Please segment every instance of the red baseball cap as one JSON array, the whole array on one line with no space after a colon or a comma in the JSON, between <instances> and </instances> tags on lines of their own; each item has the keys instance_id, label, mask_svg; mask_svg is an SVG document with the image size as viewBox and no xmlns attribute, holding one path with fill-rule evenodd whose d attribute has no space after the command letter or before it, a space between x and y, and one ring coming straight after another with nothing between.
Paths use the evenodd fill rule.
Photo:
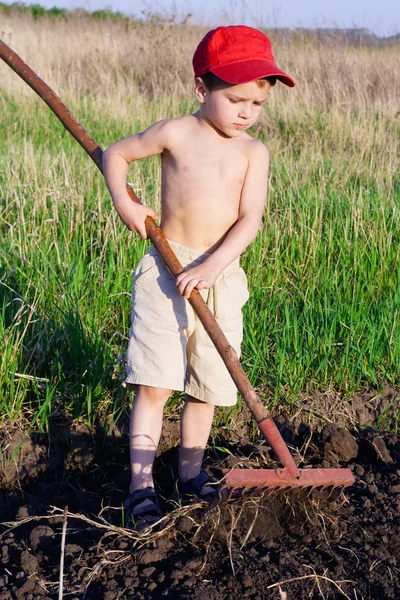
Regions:
<instances>
[{"instance_id":1,"label":"red baseball cap","mask_svg":"<svg viewBox=\"0 0 400 600\"><path fill-rule=\"evenodd\" d=\"M193 56L193 65L195 78L205 74L211 72L224 81L235 85L249 82L269 76L274 76L287 86L292 87L296 86L294 80L276 66L269 38L259 30L242 25L215 28L208 32L200 42Z\"/></svg>"}]
</instances>

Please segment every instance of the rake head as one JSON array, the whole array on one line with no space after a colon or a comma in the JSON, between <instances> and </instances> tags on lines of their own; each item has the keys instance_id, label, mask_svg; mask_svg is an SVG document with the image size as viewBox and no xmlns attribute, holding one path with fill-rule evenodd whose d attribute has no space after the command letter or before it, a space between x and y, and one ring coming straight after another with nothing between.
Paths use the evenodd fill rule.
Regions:
<instances>
[{"instance_id":1,"label":"rake head","mask_svg":"<svg viewBox=\"0 0 400 600\"><path fill-rule=\"evenodd\" d=\"M223 470L224 481L220 489L220 499L225 500L232 496L237 496L248 491L279 490L317 490L319 496L324 499L336 499L343 488L352 485L355 481L352 471L347 468L324 469L320 468L298 469L285 443L272 418L268 416L258 422L258 427L276 454L283 467L274 470L266 469L241 469Z\"/></svg>"},{"instance_id":2,"label":"rake head","mask_svg":"<svg viewBox=\"0 0 400 600\"><path fill-rule=\"evenodd\" d=\"M279 468L275 470L267 469L223 469L224 480L220 490L220 498L223 500L252 491L263 491L268 489L280 491L298 490L302 489L317 490L320 498L333 500L337 498L342 489L355 483L353 474L349 468L327 469L318 468L312 469L297 469Z\"/></svg>"}]
</instances>

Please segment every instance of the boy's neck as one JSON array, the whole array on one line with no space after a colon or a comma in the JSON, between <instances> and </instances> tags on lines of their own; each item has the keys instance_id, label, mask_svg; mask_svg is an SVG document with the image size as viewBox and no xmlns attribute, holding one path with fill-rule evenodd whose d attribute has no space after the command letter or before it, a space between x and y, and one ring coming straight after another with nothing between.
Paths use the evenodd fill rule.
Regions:
<instances>
[{"instance_id":1,"label":"boy's neck","mask_svg":"<svg viewBox=\"0 0 400 600\"><path fill-rule=\"evenodd\" d=\"M209 131L211 135L217 134L219 138L229 140L234 139L229 136L216 127L212 121L206 115L204 110L202 110L203 106L201 106L197 112L192 115L198 120L199 124L205 131Z\"/></svg>"}]
</instances>

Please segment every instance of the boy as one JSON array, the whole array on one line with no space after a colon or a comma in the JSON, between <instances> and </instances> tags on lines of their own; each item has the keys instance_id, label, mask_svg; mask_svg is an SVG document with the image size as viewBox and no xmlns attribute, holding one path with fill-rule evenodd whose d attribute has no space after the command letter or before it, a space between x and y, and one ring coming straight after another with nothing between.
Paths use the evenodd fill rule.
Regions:
<instances>
[{"instance_id":1,"label":"boy","mask_svg":"<svg viewBox=\"0 0 400 600\"><path fill-rule=\"evenodd\" d=\"M292 88L295 82L275 65L269 40L262 32L246 26L229 26L210 31L199 44L193 58L195 95L200 105L198 112L185 117L157 122L142 133L123 139L107 149L103 159L104 175L116 209L126 226L146 239L145 220L147 216L158 219L153 209L133 203L126 192L126 181L129 162L161 153L162 169L162 208L161 227L185 269L174 281L153 247L141 260L135 272L132 295L133 299L132 324L129 343L126 387L137 386L130 427L131 484L129 497L125 503L125 516L139 531L162 517L153 484L152 467L161 432L164 406L172 390L186 391L186 397L181 420L181 445L179 453L179 480L177 486L180 494L209 498L215 493L201 467L204 452L212 425L214 406L233 406L237 399L236 390L223 362L186 299L195 287L200 291L228 339L239 355L242 336L242 308L248 297L246 278L238 263L240 255L256 236L264 208L267 190L268 150L245 132L258 120L270 89L277 79Z\"/></svg>"}]
</instances>

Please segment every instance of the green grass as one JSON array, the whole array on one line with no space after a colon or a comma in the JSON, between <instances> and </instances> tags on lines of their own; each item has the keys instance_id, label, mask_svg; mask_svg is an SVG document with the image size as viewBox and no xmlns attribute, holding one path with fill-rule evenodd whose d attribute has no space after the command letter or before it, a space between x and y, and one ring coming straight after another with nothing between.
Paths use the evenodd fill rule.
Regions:
<instances>
[{"instance_id":1,"label":"green grass","mask_svg":"<svg viewBox=\"0 0 400 600\"><path fill-rule=\"evenodd\" d=\"M324 195L318 192L318 183L295 186L288 190L278 189L270 206L270 214L277 216L273 223L267 218L258 240L246 254L245 266L250 276L252 295L246 310L246 331L245 340L247 367L254 376L254 383L261 386L266 381L275 388L275 398L279 397L282 387L287 387L292 397L302 390L322 390L330 387L351 392L370 385L379 386L385 379L397 384L400 362L400 332L398 318L400 308L399 249L399 213L390 196L380 196L371 177L369 191L354 202L356 191L352 183L339 193L330 185Z\"/></svg>"},{"instance_id":2,"label":"green grass","mask_svg":"<svg viewBox=\"0 0 400 600\"><path fill-rule=\"evenodd\" d=\"M270 192L265 215L258 238L245 253L242 263L248 275L251 297L245 308L245 335L242 361L251 381L270 402L293 403L300 392L321 392L333 389L347 394L382 385L384 381L399 385L400 359L400 220L399 209L400 181L393 168L399 154L397 125L379 116L368 122L368 148L364 152L352 133L359 127L359 116L348 117L344 127L338 131L332 114L311 111L283 123L267 108L266 118L271 124L268 143L272 159ZM127 398L121 386L130 317L130 288L134 267L147 245L124 229L113 208L103 181L95 166L47 108L38 101L19 103L19 99L0 92L0 129L6 133L0 137L0 337L1 341L0 414L11 421L27 416L35 427L46 429L49 417L63 413L92 423L97 416L119 413ZM83 125L103 147L126 134L143 129L168 105L168 99L150 100L147 112L125 122L103 117L85 97L70 106ZM159 202L160 175L157 157L132 166L129 177L139 196L155 207ZM194 110L193 102L183 96L178 105L170 106L171 115ZM256 135L265 140L265 129L258 127ZM385 149L392 151L389 160Z\"/></svg>"},{"instance_id":3,"label":"green grass","mask_svg":"<svg viewBox=\"0 0 400 600\"><path fill-rule=\"evenodd\" d=\"M11 4L6 4L0 1L0 14L2 13L8 15L19 15L24 14L31 15L34 20L37 20L43 18L61 18L66 19L71 16L72 11L54 6L52 8L48 9L37 3L31 4L27 4L18 2L14 2ZM90 16L95 19L106 20L125 20L129 18L118 11L114 12L108 9L100 10L89 12L79 8L80 13Z\"/></svg>"}]
</instances>

